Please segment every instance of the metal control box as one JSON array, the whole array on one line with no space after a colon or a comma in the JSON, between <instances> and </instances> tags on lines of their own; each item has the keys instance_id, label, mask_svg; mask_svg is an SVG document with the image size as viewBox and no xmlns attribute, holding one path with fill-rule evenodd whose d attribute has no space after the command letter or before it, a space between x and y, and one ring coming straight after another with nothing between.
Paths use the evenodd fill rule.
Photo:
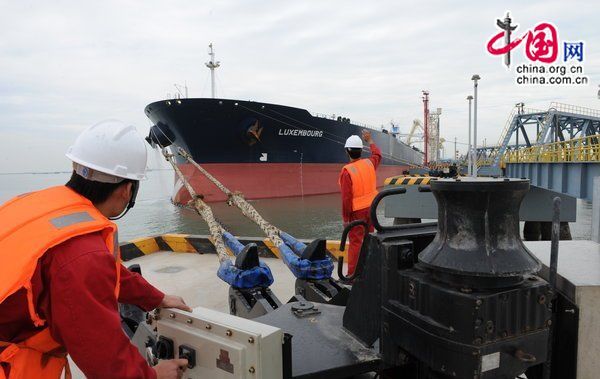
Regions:
<instances>
[{"instance_id":1,"label":"metal control box","mask_svg":"<svg viewBox=\"0 0 600 379\"><path fill-rule=\"evenodd\" d=\"M193 354L193 358L182 356L192 362L183 374L183 378L244 379L273 379L282 378L283 374L282 346L284 336L281 329L253 321L197 306L192 313L173 309L163 309L156 312L158 339L165 346L159 347L159 359L179 358L181 354Z\"/></svg>"}]
</instances>

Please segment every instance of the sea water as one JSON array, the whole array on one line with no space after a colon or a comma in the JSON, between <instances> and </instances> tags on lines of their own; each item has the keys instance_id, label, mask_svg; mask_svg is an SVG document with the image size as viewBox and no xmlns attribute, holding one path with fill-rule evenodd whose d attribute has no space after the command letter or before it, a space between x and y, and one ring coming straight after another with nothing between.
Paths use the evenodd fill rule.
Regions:
<instances>
[{"instance_id":1,"label":"sea water","mask_svg":"<svg viewBox=\"0 0 600 379\"><path fill-rule=\"evenodd\" d=\"M174 205L170 200L174 184L174 172L169 170L148 171L146 180L142 181L135 207L117 223L119 227L119 236L121 241L152 235L168 233L197 234L208 234L208 228L202 218L192 209ZM339 194L293 198L267 199L250 201L264 218L283 230L299 238L340 238L342 230L341 211L341 201ZM66 183L71 173L25 173L23 174L0 174L0 204L19 194ZM228 231L240 236L263 236L262 232L236 208L223 203L209 203L215 216Z\"/></svg>"},{"instance_id":2,"label":"sea water","mask_svg":"<svg viewBox=\"0 0 600 379\"><path fill-rule=\"evenodd\" d=\"M174 173L170 170L148 171L147 179L141 182L139 195L135 207L123 218L117 222L121 241L147 236L169 233L195 234L208 235L208 228L200 216L192 209L174 205L170 200L174 184ZM311 239L316 238L340 239L342 231L341 208L340 194L330 194L302 197L255 200L251 202L264 218L279 228L299 238ZM0 204L16 195L66 183L71 173L0 174ZM229 206L224 203L210 203L213 213L229 232L239 236L264 236L252 222L245 218L237 208ZM577 222L570 223L573 239L591 239L591 203L577 200ZM383 203L378 214L383 218Z\"/></svg>"}]
</instances>

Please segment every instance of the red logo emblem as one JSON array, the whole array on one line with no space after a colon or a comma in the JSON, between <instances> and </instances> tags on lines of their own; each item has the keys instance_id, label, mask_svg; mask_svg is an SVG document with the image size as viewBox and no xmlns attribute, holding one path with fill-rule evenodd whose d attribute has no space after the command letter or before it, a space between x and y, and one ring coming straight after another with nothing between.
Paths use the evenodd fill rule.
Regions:
<instances>
[{"instance_id":1,"label":"red logo emblem","mask_svg":"<svg viewBox=\"0 0 600 379\"><path fill-rule=\"evenodd\" d=\"M512 20L507 13L505 20L497 20L497 26L503 30L492 37L487 44L487 49L490 54L495 55L505 55L505 65L510 66L510 52L526 40L525 48L525 52L528 59L534 62L538 61L544 63L552 63L556 61L558 54L558 34L555 26L547 22L540 23L532 29L528 31L521 37L511 42L511 35L513 31L517 29L518 25L512 25ZM504 37L504 45L498 46L498 41Z\"/></svg>"}]
</instances>

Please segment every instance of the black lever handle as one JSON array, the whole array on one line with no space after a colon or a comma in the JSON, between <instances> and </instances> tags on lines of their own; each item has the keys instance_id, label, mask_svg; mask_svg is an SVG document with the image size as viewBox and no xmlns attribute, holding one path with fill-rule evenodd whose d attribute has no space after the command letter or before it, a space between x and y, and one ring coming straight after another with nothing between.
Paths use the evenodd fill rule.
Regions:
<instances>
[{"instance_id":1,"label":"black lever handle","mask_svg":"<svg viewBox=\"0 0 600 379\"><path fill-rule=\"evenodd\" d=\"M344 251L348 234L355 226L362 225L364 226L365 230L368 230L368 224L363 220L356 220L347 224L344 229L343 232L340 244L340 251Z\"/></svg>"},{"instance_id":2,"label":"black lever handle","mask_svg":"<svg viewBox=\"0 0 600 379\"><path fill-rule=\"evenodd\" d=\"M385 231L393 230L398 229L393 227L385 227L380 224L377 215L377 208L381 200L388 196L402 194L406 193L406 188L402 187L398 187L394 188L391 188L383 190L376 195L371 205L370 210L370 217L373 224L376 230L380 232Z\"/></svg>"}]
</instances>

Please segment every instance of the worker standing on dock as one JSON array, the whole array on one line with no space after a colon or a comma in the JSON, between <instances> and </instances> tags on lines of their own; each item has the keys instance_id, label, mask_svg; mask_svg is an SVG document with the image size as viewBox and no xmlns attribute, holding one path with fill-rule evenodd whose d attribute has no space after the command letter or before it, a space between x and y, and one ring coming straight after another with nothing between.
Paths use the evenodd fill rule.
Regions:
<instances>
[{"instance_id":1,"label":"worker standing on dock","mask_svg":"<svg viewBox=\"0 0 600 379\"><path fill-rule=\"evenodd\" d=\"M140 276L129 271L120 262L116 225L110 221L122 217L134 204L140 180L145 178L146 164L146 150L144 142L132 126L127 126L117 121L105 121L86 129L66 154L73 162L74 170L68 184L17 196L0 207L0 378L59 378L64 369L69 376L67 353L88 378L180 378L188 362L184 359L163 361L151 368L122 330L118 302L135 304L147 311L159 307L171 307L191 311L180 297L164 294Z\"/></svg>"},{"instance_id":2,"label":"worker standing on dock","mask_svg":"<svg viewBox=\"0 0 600 379\"><path fill-rule=\"evenodd\" d=\"M370 205L377 194L376 183L376 170L381 161L381 152L372 140L370 131L363 130L362 139L355 134L346 139L345 148L351 162L343 167L339 179L342 197L342 212L344 225L357 220L366 221L369 225L369 231L373 231L369 214ZM355 269L363 239L364 231L362 227L355 227L348 234L350 246L348 252L348 275L352 275ZM371 154L369 158L362 158L363 140L370 146Z\"/></svg>"}]
</instances>

